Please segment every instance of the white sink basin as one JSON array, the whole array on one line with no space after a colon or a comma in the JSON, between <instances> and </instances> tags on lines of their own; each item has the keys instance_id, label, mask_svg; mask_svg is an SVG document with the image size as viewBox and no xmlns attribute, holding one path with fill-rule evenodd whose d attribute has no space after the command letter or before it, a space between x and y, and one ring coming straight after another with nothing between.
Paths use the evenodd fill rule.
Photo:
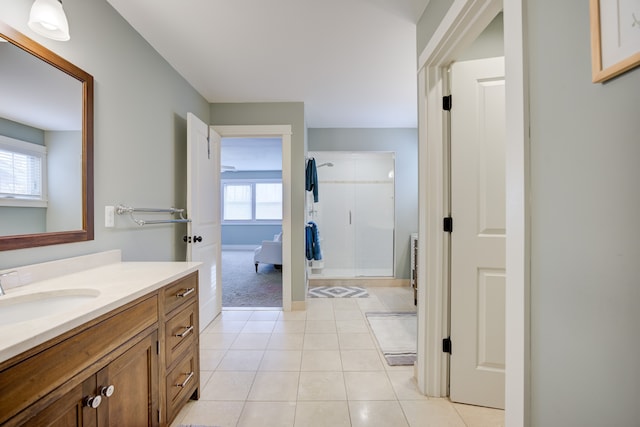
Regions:
<instances>
[{"instance_id":1,"label":"white sink basin","mask_svg":"<svg viewBox=\"0 0 640 427\"><path fill-rule=\"evenodd\" d=\"M100 291L93 289L64 289L60 290L39 292L15 296L9 295L0 296L0 325L12 324L22 322L71 311L84 304L94 299L100 295Z\"/></svg>"}]
</instances>

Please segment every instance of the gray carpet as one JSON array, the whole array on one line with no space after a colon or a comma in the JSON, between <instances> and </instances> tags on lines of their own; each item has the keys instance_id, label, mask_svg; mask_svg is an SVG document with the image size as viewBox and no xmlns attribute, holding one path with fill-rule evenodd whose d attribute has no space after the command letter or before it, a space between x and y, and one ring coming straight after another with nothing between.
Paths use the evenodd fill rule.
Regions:
<instances>
[{"instance_id":1,"label":"gray carpet","mask_svg":"<svg viewBox=\"0 0 640 427\"><path fill-rule=\"evenodd\" d=\"M280 269L276 269L273 265L259 264L258 273L256 273L253 258L254 251L222 251L222 307L282 307L282 274Z\"/></svg>"}]
</instances>

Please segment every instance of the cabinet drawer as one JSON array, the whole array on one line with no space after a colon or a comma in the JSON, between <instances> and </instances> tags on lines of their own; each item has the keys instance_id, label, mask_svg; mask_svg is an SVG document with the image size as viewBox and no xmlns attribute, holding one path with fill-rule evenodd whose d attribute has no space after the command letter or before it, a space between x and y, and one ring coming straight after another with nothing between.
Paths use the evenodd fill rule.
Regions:
<instances>
[{"instance_id":1,"label":"cabinet drawer","mask_svg":"<svg viewBox=\"0 0 640 427\"><path fill-rule=\"evenodd\" d=\"M165 350L167 367L171 366L180 354L184 352L186 348L194 346L198 331L197 319L196 314L197 309L197 304L193 303L182 310L172 318L166 322L165 335Z\"/></svg>"},{"instance_id":2,"label":"cabinet drawer","mask_svg":"<svg viewBox=\"0 0 640 427\"><path fill-rule=\"evenodd\" d=\"M177 413L186 401L194 392L199 385L199 374L197 350L195 349L184 355L185 357L178 362L174 369L170 371L166 378L167 414L167 419L169 423L172 421Z\"/></svg>"},{"instance_id":3,"label":"cabinet drawer","mask_svg":"<svg viewBox=\"0 0 640 427\"><path fill-rule=\"evenodd\" d=\"M169 313L176 308L185 303L189 303L197 299L198 287L198 276L197 271L169 285L164 289L163 293L165 313Z\"/></svg>"}]
</instances>

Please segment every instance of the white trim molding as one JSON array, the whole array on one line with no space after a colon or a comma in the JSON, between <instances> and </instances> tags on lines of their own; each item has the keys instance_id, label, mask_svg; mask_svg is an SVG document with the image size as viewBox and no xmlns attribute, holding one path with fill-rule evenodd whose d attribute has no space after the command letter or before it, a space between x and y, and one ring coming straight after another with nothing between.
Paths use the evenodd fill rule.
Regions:
<instances>
[{"instance_id":1,"label":"white trim molding","mask_svg":"<svg viewBox=\"0 0 640 427\"><path fill-rule=\"evenodd\" d=\"M282 172L283 194L283 217L282 222L283 238L282 242L283 258L282 274L283 300L283 311L292 311L292 268L291 264L292 254L292 209L291 178L292 174L291 169L291 136L292 132L291 125L240 125L238 126L212 126L210 127L223 137L281 137L282 141Z\"/></svg>"},{"instance_id":2,"label":"white trim molding","mask_svg":"<svg viewBox=\"0 0 640 427\"><path fill-rule=\"evenodd\" d=\"M506 257L507 284L506 289L506 360L507 372L505 384L505 425L509 427L528 427L530 423L530 274L531 253L530 164L528 57L526 43L526 0L504 0L505 67L506 79L506 137L507 141L506 154L506 222L507 226Z\"/></svg>"},{"instance_id":3,"label":"white trim molding","mask_svg":"<svg viewBox=\"0 0 640 427\"><path fill-rule=\"evenodd\" d=\"M529 185L528 86L526 62L525 0L490 0L455 0L420 56L418 61L419 157L419 233L420 249L418 258L418 281L418 344L416 376L420 390L429 396L439 397L448 395L449 360L442 352L442 339L449 335L449 238L442 230L442 219L449 214L448 117L442 110L442 97L448 82L447 68L455 60L458 53L472 42L486 27L499 11L504 10L505 66L506 70L507 200L507 230L506 355L506 399L505 426L528 426L530 393L529 378L529 270L530 256Z\"/></svg>"}]
</instances>

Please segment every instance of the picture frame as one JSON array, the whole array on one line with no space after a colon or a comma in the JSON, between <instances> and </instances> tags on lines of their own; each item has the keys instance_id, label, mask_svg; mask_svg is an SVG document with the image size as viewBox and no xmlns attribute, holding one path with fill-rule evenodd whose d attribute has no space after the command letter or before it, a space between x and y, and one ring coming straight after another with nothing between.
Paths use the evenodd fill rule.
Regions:
<instances>
[{"instance_id":1,"label":"picture frame","mask_svg":"<svg viewBox=\"0 0 640 427\"><path fill-rule=\"evenodd\" d=\"M590 18L592 61L592 83L601 83L628 71L640 65L640 0L590 0Z\"/></svg>"}]
</instances>

